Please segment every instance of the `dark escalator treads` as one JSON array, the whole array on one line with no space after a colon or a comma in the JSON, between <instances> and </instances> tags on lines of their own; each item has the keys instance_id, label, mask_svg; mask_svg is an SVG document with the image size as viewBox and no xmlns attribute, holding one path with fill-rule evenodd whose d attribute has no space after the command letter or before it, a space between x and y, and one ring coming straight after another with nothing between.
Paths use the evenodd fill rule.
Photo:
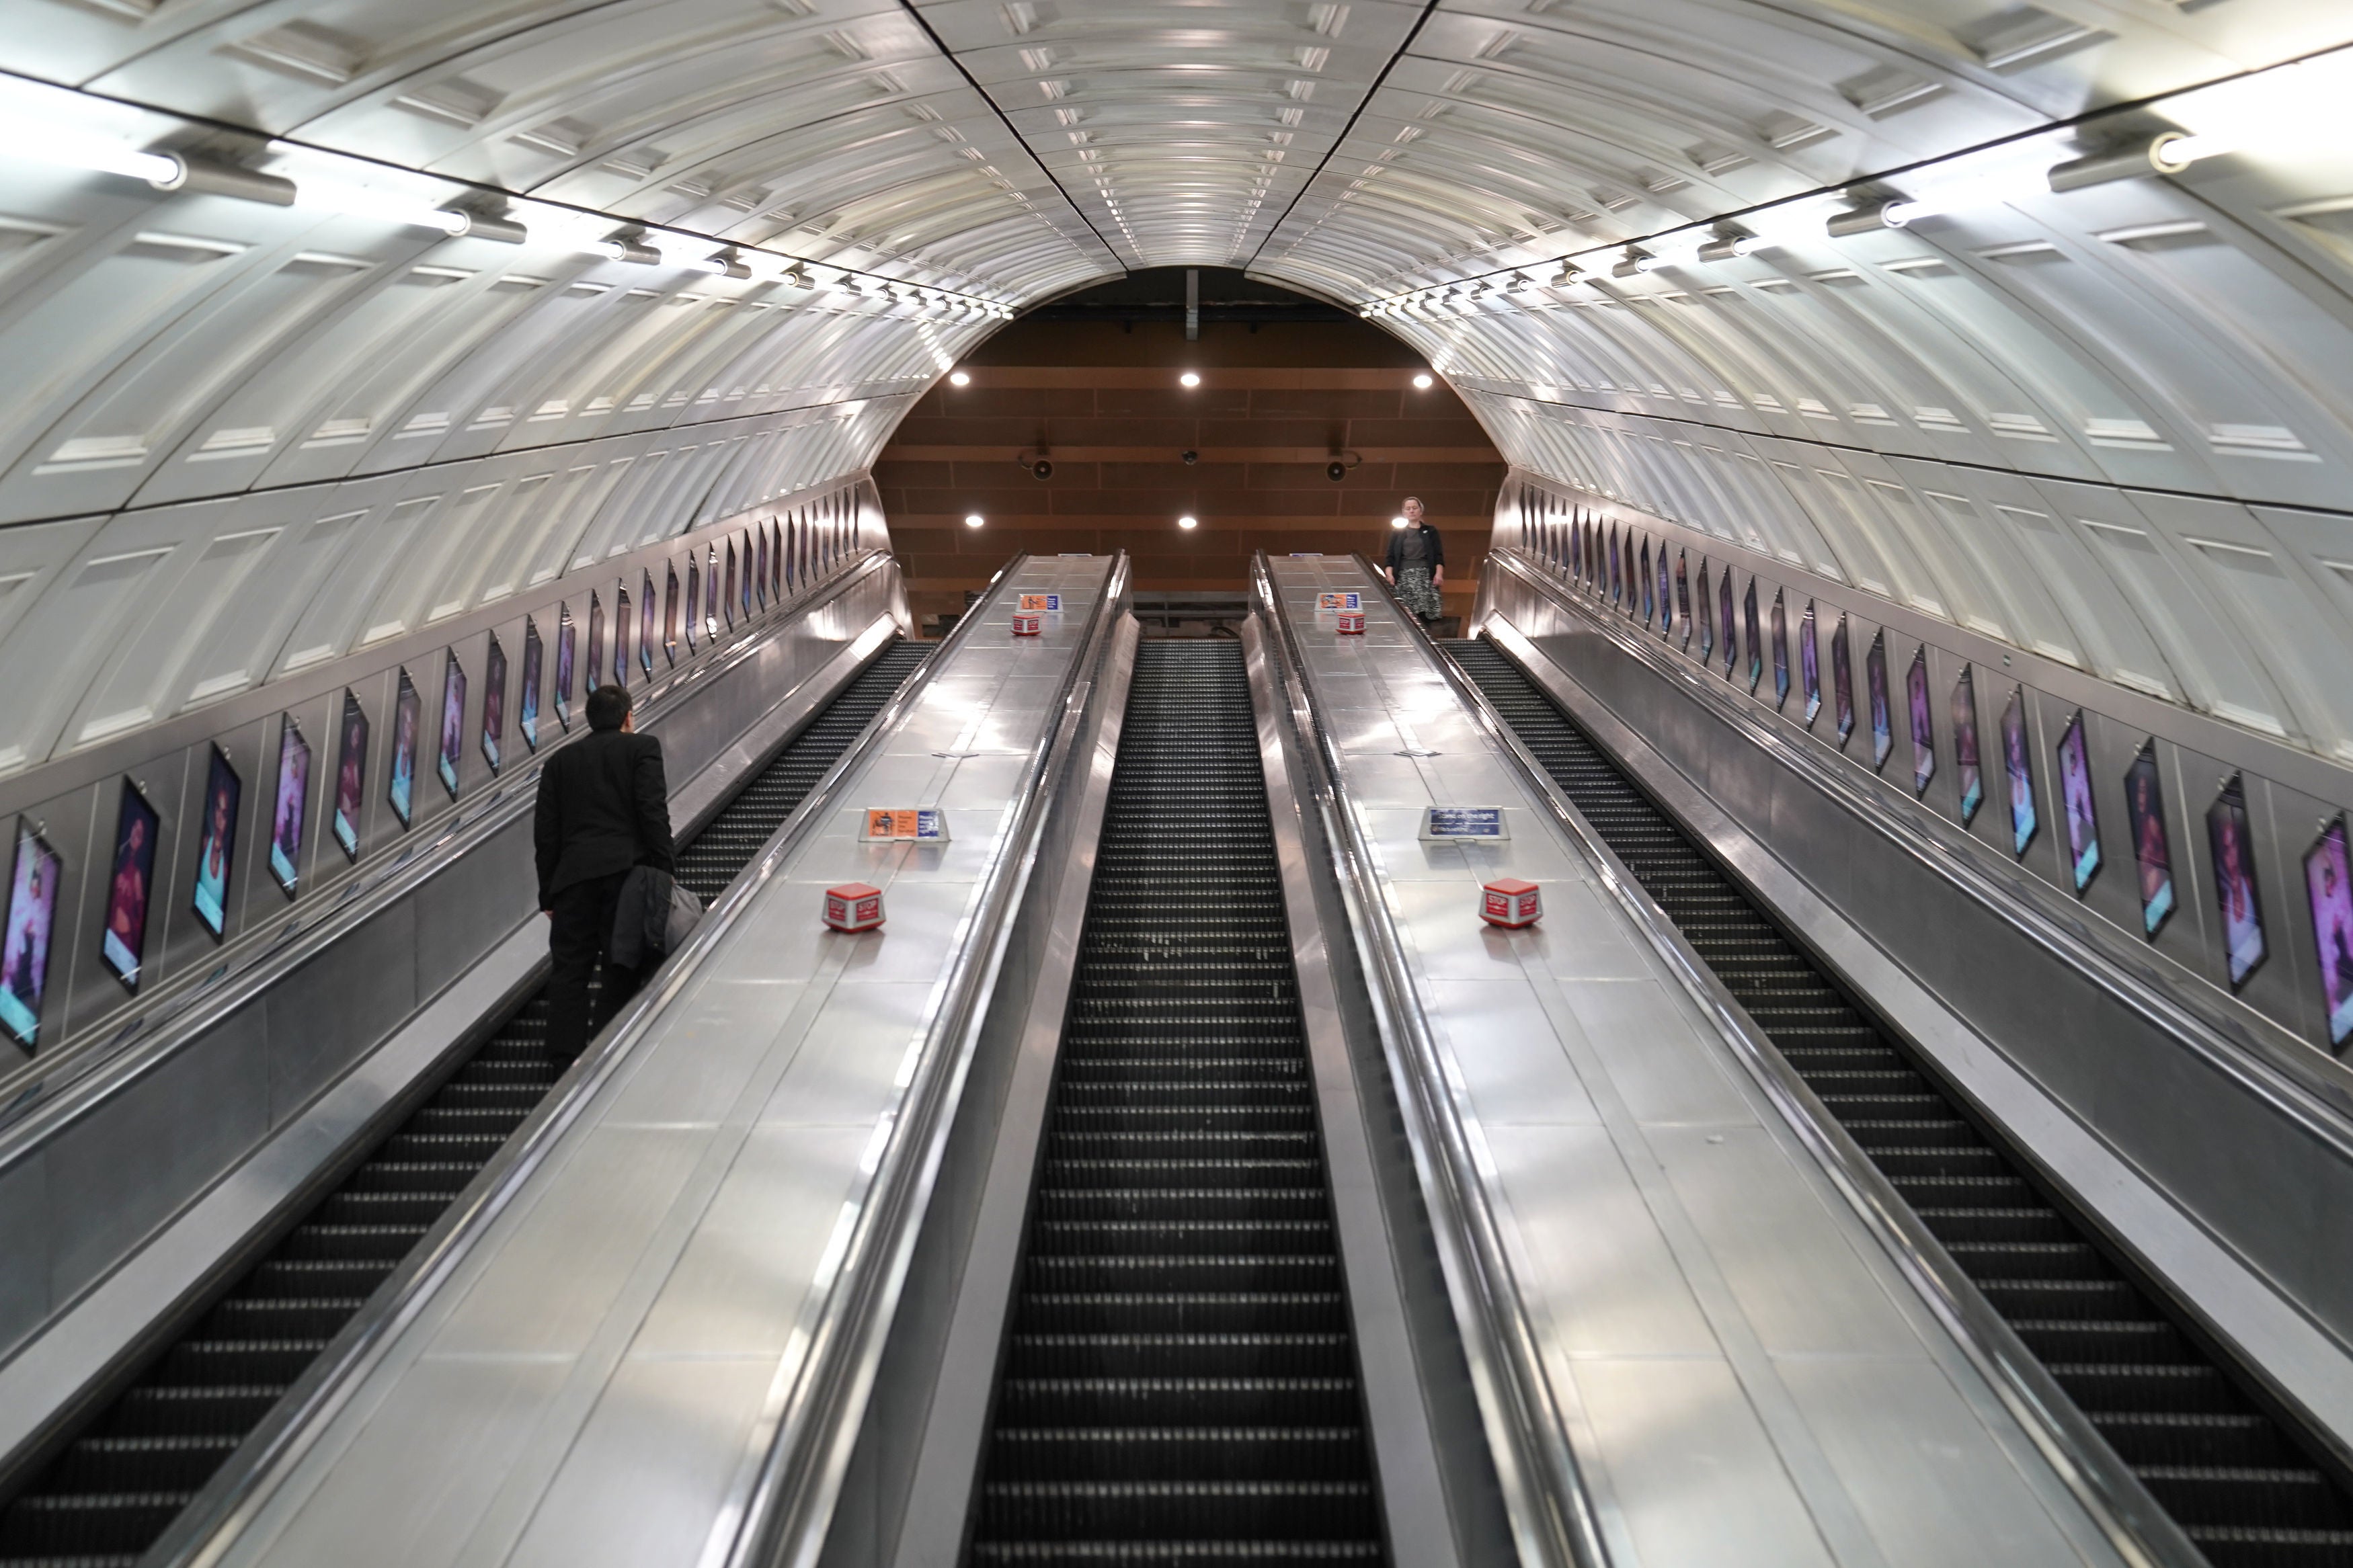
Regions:
<instances>
[{"instance_id":1,"label":"dark escalator treads","mask_svg":"<svg viewBox=\"0 0 2353 1568\"><path fill-rule=\"evenodd\" d=\"M2021 1166L1966 1117L1894 1040L1852 1005L1679 827L1489 640L1441 643L1809 1085L2108 1442L2216 1568L2346 1568L2353 1563L2353 1502L2149 1298L2108 1261L2093 1237L2027 1181Z\"/></svg>"},{"instance_id":2,"label":"dark escalator treads","mask_svg":"<svg viewBox=\"0 0 2353 1568\"><path fill-rule=\"evenodd\" d=\"M1146 644L1139 650L1089 904L968 1559L975 1564L1194 1565L1378 1563L1384 1559L1350 1334L1250 694L1236 644Z\"/></svg>"},{"instance_id":3,"label":"dark escalator treads","mask_svg":"<svg viewBox=\"0 0 2353 1568\"><path fill-rule=\"evenodd\" d=\"M90 1568L134 1563L534 1109L560 1074L544 1046L544 1002L535 997L495 1033L353 1173L150 1367L0 1513L0 1568ZM931 645L900 641L883 650L681 850L679 879L707 901L723 890L924 659Z\"/></svg>"}]
</instances>

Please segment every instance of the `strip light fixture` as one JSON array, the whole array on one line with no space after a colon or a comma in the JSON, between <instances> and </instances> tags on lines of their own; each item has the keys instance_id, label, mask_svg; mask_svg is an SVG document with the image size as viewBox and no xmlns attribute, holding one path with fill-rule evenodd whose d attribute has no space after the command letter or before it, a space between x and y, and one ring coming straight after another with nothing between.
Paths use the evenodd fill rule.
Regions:
<instances>
[{"instance_id":1,"label":"strip light fixture","mask_svg":"<svg viewBox=\"0 0 2353 1568\"><path fill-rule=\"evenodd\" d=\"M321 149L282 142L271 146L304 160L332 159L359 178L304 173L299 180L186 153L139 146L134 127L111 132L75 121L121 107L72 90L41 89L43 113L21 106L0 110L0 158L141 180L161 193L210 195L509 244L554 243L603 259L649 265L664 263L742 280L754 277L754 261L770 259L772 253L743 250L703 237L650 233L630 226L599 235L614 218L521 199L508 216L480 213L360 182L386 173L377 165ZM981 319L1011 320L1013 310L996 301L906 284L908 297L968 307ZM796 287L810 287L805 266L788 258L775 257L784 268L776 279ZM891 297L880 279L861 289L854 273L844 272L835 287Z\"/></svg>"},{"instance_id":2,"label":"strip light fixture","mask_svg":"<svg viewBox=\"0 0 2353 1568\"><path fill-rule=\"evenodd\" d=\"M1548 285L1559 289L1752 255L1782 247L1850 237L1962 212L2125 180L2175 175L2212 156L2337 144L2342 138L2342 105L2353 100L2353 45L2167 96L2146 105L2181 128L2148 133L2057 160L2028 142L1968 151L1891 178L1918 188L1907 195L1863 201L1817 193L1740 214L1738 234L1719 220L1560 258ZM1455 294L1478 292L1480 279L1435 284L1370 304L1367 314L1402 315L1417 310L1442 311Z\"/></svg>"}]
</instances>

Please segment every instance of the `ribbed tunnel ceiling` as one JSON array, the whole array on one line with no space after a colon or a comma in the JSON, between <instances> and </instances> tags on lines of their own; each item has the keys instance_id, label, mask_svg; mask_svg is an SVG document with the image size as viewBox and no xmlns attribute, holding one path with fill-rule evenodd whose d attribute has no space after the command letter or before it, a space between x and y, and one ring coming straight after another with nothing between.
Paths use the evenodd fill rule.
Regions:
<instances>
[{"instance_id":1,"label":"ribbed tunnel ceiling","mask_svg":"<svg viewBox=\"0 0 2353 1568\"><path fill-rule=\"evenodd\" d=\"M2342 100L2353 75L2339 57L2181 97L2353 39L2353 10L2297 0L1784 3L1687 0L1441 0L1437 4L1147 4L1106 0L609 0L602 5L420 0L17 0L1 45L0 354L0 668L47 679L0 681L0 771L21 768L417 628L702 521L775 504L866 467L911 401L1008 310L1140 265L1233 265L1371 312L1452 380L1513 462L2319 752L2353 758L2353 145L2337 117L2290 121L2182 173L2005 198L1833 239L1820 217L2105 148ZM289 177L290 208L33 159L61 131ZM354 191L492 220L459 237L378 215ZM1702 262L1690 248L1746 235L1768 247ZM1630 241L1663 264L1613 277Z\"/></svg>"}]
</instances>

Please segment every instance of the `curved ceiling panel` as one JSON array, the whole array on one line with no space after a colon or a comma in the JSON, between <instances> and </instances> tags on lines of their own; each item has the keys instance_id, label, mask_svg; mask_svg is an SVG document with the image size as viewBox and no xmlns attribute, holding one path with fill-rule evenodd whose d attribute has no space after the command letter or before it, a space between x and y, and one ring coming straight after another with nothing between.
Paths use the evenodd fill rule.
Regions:
<instances>
[{"instance_id":1,"label":"curved ceiling panel","mask_svg":"<svg viewBox=\"0 0 2353 1568\"><path fill-rule=\"evenodd\" d=\"M857 472L913 396L1010 310L1139 265L1232 265L1367 310L1453 379L1514 461L2320 752L2353 759L2353 144L2331 112L2353 86L2353 13L2301 0L16 0L1 58L0 359L16 374L0 412L0 668L30 669L89 583L138 582L171 552L241 537L237 591L310 605L244 677L364 644L379 598L406 625L709 515ZM79 743L64 696L0 719L0 771ZM227 690L207 675L154 700L185 705ZM484 549L501 564L472 574L446 564Z\"/></svg>"}]
</instances>

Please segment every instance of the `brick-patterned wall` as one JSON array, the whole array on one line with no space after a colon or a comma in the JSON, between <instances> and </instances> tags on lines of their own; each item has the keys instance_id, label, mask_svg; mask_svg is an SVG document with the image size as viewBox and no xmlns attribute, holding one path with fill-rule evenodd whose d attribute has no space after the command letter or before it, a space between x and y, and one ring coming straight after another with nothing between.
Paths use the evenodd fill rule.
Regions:
<instances>
[{"instance_id":1,"label":"brick-patterned wall","mask_svg":"<svg viewBox=\"0 0 2353 1568\"><path fill-rule=\"evenodd\" d=\"M1239 590L1253 550L1380 552L1402 497L1419 495L1454 559L1446 589L1450 611L1466 613L1504 462L1442 381L1425 390L1410 385L1421 364L1398 342L1363 323L1209 323L1194 343L1175 324L1038 321L1011 326L968 361L969 386L939 385L913 409L880 458L875 474L918 616L955 609L1014 552L1129 551L1141 590ZM1042 449L1055 465L1050 480L1032 479L1014 459ZM1324 465L1344 450L1363 459L1341 482L1328 479ZM1185 368L1202 375L1198 389L1176 384ZM1185 512L1200 519L1190 533L1175 526ZM972 511L987 520L979 531L962 524Z\"/></svg>"}]
</instances>

